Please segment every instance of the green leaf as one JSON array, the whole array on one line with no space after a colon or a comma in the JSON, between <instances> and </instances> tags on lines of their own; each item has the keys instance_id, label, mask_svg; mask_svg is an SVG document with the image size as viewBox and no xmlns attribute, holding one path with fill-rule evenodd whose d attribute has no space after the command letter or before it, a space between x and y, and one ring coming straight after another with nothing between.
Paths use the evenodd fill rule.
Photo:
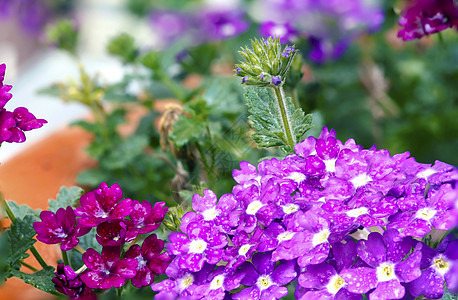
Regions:
<instances>
[{"instance_id":1,"label":"green leaf","mask_svg":"<svg viewBox=\"0 0 458 300\"><path fill-rule=\"evenodd\" d=\"M11 224L11 228L6 231L7 240L6 241L7 245L5 253L2 253L2 257L6 259L4 262L7 268L19 270L20 268L20 262L30 255L25 252L31 248L36 241L33 238L36 233L33 227L34 217L30 215L28 215L23 218L17 218L16 221Z\"/></svg>"},{"instance_id":2,"label":"green leaf","mask_svg":"<svg viewBox=\"0 0 458 300\"><path fill-rule=\"evenodd\" d=\"M46 267L46 268L31 274L25 273L18 270L12 270L11 274L21 279L26 283L31 285L38 289L39 289L48 293L57 294L54 283L51 280L55 277L54 268L50 266Z\"/></svg>"},{"instance_id":3,"label":"green leaf","mask_svg":"<svg viewBox=\"0 0 458 300\"><path fill-rule=\"evenodd\" d=\"M66 208L69 206L74 207L77 202L80 198L83 193L84 192L82 188L74 186L69 188L63 186L63 187L60 188L59 192L56 197L56 200L51 199L48 201L49 207L49 211L51 211L55 213L59 208Z\"/></svg>"},{"instance_id":4,"label":"green leaf","mask_svg":"<svg viewBox=\"0 0 458 300\"><path fill-rule=\"evenodd\" d=\"M442 298L440 299L445 300L458 300L458 294L453 294L449 291L447 287L444 287L444 293Z\"/></svg>"},{"instance_id":5,"label":"green leaf","mask_svg":"<svg viewBox=\"0 0 458 300\"><path fill-rule=\"evenodd\" d=\"M93 186L93 187L97 186L102 182L105 180L107 175L105 171L99 168L95 168L93 169L84 170L78 174L77 179L78 184L88 186Z\"/></svg>"},{"instance_id":6,"label":"green leaf","mask_svg":"<svg viewBox=\"0 0 458 300\"><path fill-rule=\"evenodd\" d=\"M160 70L161 66L161 56L158 52L154 51L150 51L140 58L140 62L146 67L152 70L152 71L156 71Z\"/></svg>"},{"instance_id":7,"label":"green leaf","mask_svg":"<svg viewBox=\"0 0 458 300\"><path fill-rule=\"evenodd\" d=\"M110 169L117 169L122 168L126 166L143 153L144 149L148 146L148 139L146 136L132 135L123 141L119 144L105 157L100 162L103 167Z\"/></svg>"},{"instance_id":8,"label":"green leaf","mask_svg":"<svg viewBox=\"0 0 458 300\"><path fill-rule=\"evenodd\" d=\"M170 137L177 147L181 147L188 143L197 139L204 133L207 123L206 121L198 120L193 118L189 118L182 116L178 120L174 125L174 129Z\"/></svg>"},{"instance_id":9,"label":"green leaf","mask_svg":"<svg viewBox=\"0 0 458 300\"><path fill-rule=\"evenodd\" d=\"M131 63L135 61L137 57L138 53L135 43L134 38L130 35L126 33L123 33L110 40L107 49L110 54L117 56L125 63Z\"/></svg>"},{"instance_id":10,"label":"green leaf","mask_svg":"<svg viewBox=\"0 0 458 300\"><path fill-rule=\"evenodd\" d=\"M74 23L70 20L61 20L54 24L55 25L50 26L46 29L46 33L48 41L60 49L67 51L72 54L76 54L76 51L78 39L78 32Z\"/></svg>"},{"instance_id":11,"label":"green leaf","mask_svg":"<svg viewBox=\"0 0 458 300\"><path fill-rule=\"evenodd\" d=\"M12 201L8 201L8 204L11 209L16 217L17 218L21 218L22 220L25 216L29 215L33 217L35 222L36 221L40 221L40 216L39 218L41 211L40 209L33 209L27 205L18 205L16 202Z\"/></svg>"}]
</instances>

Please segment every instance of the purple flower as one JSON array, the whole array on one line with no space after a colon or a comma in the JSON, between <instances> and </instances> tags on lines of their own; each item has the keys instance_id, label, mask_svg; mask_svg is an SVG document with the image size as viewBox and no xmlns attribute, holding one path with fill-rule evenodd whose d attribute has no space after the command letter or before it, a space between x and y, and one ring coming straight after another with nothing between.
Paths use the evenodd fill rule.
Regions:
<instances>
[{"instance_id":1,"label":"purple flower","mask_svg":"<svg viewBox=\"0 0 458 300\"><path fill-rule=\"evenodd\" d=\"M198 35L195 39L199 39L203 42L227 39L238 35L246 31L249 26L249 22L245 21L243 12L237 10L227 9L204 9L195 15L196 28L198 28Z\"/></svg>"},{"instance_id":2,"label":"purple flower","mask_svg":"<svg viewBox=\"0 0 458 300\"><path fill-rule=\"evenodd\" d=\"M11 90L12 86L2 84L5 76L6 65L1 63L0 68L0 144L3 142L10 142L21 143L25 141L26 139L24 131L28 131L42 127L47 121L43 119L38 119L24 107L18 107L13 112L7 111L4 107L12 97L12 94L8 92Z\"/></svg>"},{"instance_id":3,"label":"purple flower","mask_svg":"<svg viewBox=\"0 0 458 300\"><path fill-rule=\"evenodd\" d=\"M246 288L236 294L234 294L232 299L280 299L288 294L288 289L283 286L294 280L297 276L295 260L285 262L275 267L275 262L271 261L271 252L263 253L259 252L253 255L252 262L245 262L241 267L240 272L244 273L245 275L241 282L242 285L247 286Z\"/></svg>"},{"instance_id":4,"label":"purple flower","mask_svg":"<svg viewBox=\"0 0 458 300\"><path fill-rule=\"evenodd\" d=\"M118 288L124 285L125 281L135 277L138 260L131 258L126 258L120 259L121 249L118 245L114 247L103 247L101 255L96 250L89 248L82 256L84 264L89 268L80 275L82 281L90 288L107 289L114 287Z\"/></svg>"},{"instance_id":5,"label":"purple flower","mask_svg":"<svg viewBox=\"0 0 458 300\"><path fill-rule=\"evenodd\" d=\"M273 76L272 79L272 83L275 85L279 85L282 81L280 77L278 76Z\"/></svg>"},{"instance_id":6,"label":"purple flower","mask_svg":"<svg viewBox=\"0 0 458 300\"><path fill-rule=\"evenodd\" d=\"M260 25L259 32L261 36L266 37L266 38L271 36L274 37L279 37L281 43L288 43L292 42L297 39L296 31L295 31L289 23L279 24L276 23L272 21L268 21L268 22L263 23Z\"/></svg>"},{"instance_id":7,"label":"purple flower","mask_svg":"<svg viewBox=\"0 0 458 300\"><path fill-rule=\"evenodd\" d=\"M412 238L401 238L396 230L386 230L383 236L377 232L372 232L369 236L367 240L362 239L358 241L357 248L358 256L369 266L343 270L340 275L348 285L348 291L353 293L360 294L366 293L375 288L370 295L370 299L379 299L380 297L392 299L401 299L405 293L405 288L401 283L405 283L413 281L421 275L420 265L421 253L416 246L414 253L413 251L405 260L402 259L411 251L414 241Z\"/></svg>"},{"instance_id":8,"label":"purple flower","mask_svg":"<svg viewBox=\"0 0 458 300\"><path fill-rule=\"evenodd\" d=\"M103 246L118 246L122 245L127 242L128 243L134 240L137 236L136 230L129 230L129 227L132 228L132 226L129 226L130 221L124 220L114 219L102 223L97 226L97 230L96 241Z\"/></svg>"},{"instance_id":9,"label":"purple flower","mask_svg":"<svg viewBox=\"0 0 458 300\"><path fill-rule=\"evenodd\" d=\"M136 270L136 276L132 279L132 283L135 287L150 286L154 281L154 276L159 275L164 273L171 259L171 257L165 252L161 254L161 253L164 248L164 241L157 238L156 234L153 234L146 238L141 247L136 244L129 248L124 257L127 258L136 259L138 262Z\"/></svg>"},{"instance_id":10,"label":"purple flower","mask_svg":"<svg viewBox=\"0 0 458 300\"><path fill-rule=\"evenodd\" d=\"M229 271L223 266L219 266L219 267L208 275L208 281L210 282L200 287L207 292L204 295L205 299L212 299L223 300L226 295L225 291L232 291L236 289L241 285L241 281L245 275L243 272Z\"/></svg>"},{"instance_id":11,"label":"purple flower","mask_svg":"<svg viewBox=\"0 0 458 300\"><path fill-rule=\"evenodd\" d=\"M207 223L195 222L191 222L186 228L185 233L172 232L169 236L170 243L166 246L171 254L178 256L175 259L179 261L180 266L193 272L201 270L205 262L211 264L215 264L221 260L223 253L223 248L228 244L227 237L222 233L217 231L217 230Z\"/></svg>"},{"instance_id":12,"label":"purple flower","mask_svg":"<svg viewBox=\"0 0 458 300\"><path fill-rule=\"evenodd\" d=\"M263 231L261 228L257 228L251 236L243 231L234 236L231 241L233 245L226 248L224 253L223 260L228 262L227 266L226 264L227 269L236 269L244 262L251 259L252 255L258 250L258 246L261 242L263 235Z\"/></svg>"},{"instance_id":13,"label":"purple flower","mask_svg":"<svg viewBox=\"0 0 458 300\"><path fill-rule=\"evenodd\" d=\"M151 25L155 33L158 37L161 43L167 45L173 42L178 38L184 35L188 32L190 24L190 17L184 14L178 12L170 11L154 11L149 17Z\"/></svg>"},{"instance_id":14,"label":"purple flower","mask_svg":"<svg viewBox=\"0 0 458 300\"><path fill-rule=\"evenodd\" d=\"M80 217L79 222L86 226L94 227L106 221L114 219L122 219L128 216L132 211L132 199L125 199L121 201L122 197L122 191L117 183L110 187L105 183L101 183L96 190L88 192L80 198L81 205L82 206L76 209L76 215Z\"/></svg>"},{"instance_id":15,"label":"purple flower","mask_svg":"<svg viewBox=\"0 0 458 300\"><path fill-rule=\"evenodd\" d=\"M78 237L82 236L88 233L91 228L82 226L81 224L76 224L76 217L72 207L68 206L67 209L59 208L56 213L49 211L42 211L40 214L41 222L34 222L33 226L37 234L37 239L42 242L48 244L54 244L61 243L61 248L63 251L67 251L75 247L79 242Z\"/></svg>"},{"instance_id":16,"label":"purple flower","mask_svg":"<svg viewBox=\"0 0 458 300\"><path fill-rule=\"evenodd\" d=\"M421 267L423 270L421 276L408 284L409 290L414 297L418 297L422 295L430 299L442 298L444 290L444 282L447 282L447 287L453 291L457 291L458 288L457 283L458 283L456 269L455 265L458 265L458 240L448 241L447 239L434 250L423 243L421 251L422 253Z\"/></svg>"},{"instance_id":17,"label":"purple flower","mask_svg":"<svg viewBox=\"0 0 458 300\"><path fill-rule=\"evenodd\" d=\"M56 277L52 279L57 291L69 297L69 299L75 300L78 299L93 300L98 299L92 289L88 288L80 279L77 273L69 266L64 266L64 264L58 264L57 269L55 273Z\"/></svg>"},{"instance_id":18,"label":"purple flower","mask_svg":"<svg viewBox=\"0 0 458 300\"><path fill-rule=\"evenodd\" d=\"M154 208L149 201L144 201L141 203L135 199L132 203L132 211L130 215L132 222L132 227L138 231L138 234L143 234L150 233L157 229L160 225L163 220L166 213L168 209L165 205L165 202L158 202L154 204Z\"/></svg>"},{"instance_id":19,"label":"purple flower","mask_svg":"<svg viewBox=\"0 0 458 300\"><path fill-rule=\"evenodd\" d=\"M404 41L418 38L444 30L448 28L454 27L458 30L458 7L454 1L455 0L442 0L438 1L434 0L406 0L407 7L402 14L398 24L403 27L398 33L398 37L401 37Z\"/></svg>"}]
</instances>

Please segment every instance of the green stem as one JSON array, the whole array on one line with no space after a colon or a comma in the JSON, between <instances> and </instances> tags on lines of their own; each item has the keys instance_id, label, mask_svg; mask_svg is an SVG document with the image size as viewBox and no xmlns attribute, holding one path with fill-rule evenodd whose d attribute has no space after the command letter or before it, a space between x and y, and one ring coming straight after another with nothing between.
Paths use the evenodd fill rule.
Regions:
<instances>
[{"instance_id":1,"label":"green stem","mask_svg":"<svg viewBox=\"0 0 458 300\"><path fill-rule=\"evenodd\" d=\"M283 124L284 125L285 133L287 140L288 145L294 148L295 144L295 138L294 138L292 130L288 116L286 108L286 101L282 86L276 86L272 88L278 104L279 106Z\"/></svg>"},{"instance_id":2,"label":"green stem","mask_svg":"<svg viewBox=\"0 0 458 300\"><path fill-rule=\"evenodd\" d=\"M83 254L87 251L86 250L82 248L82 247L78 244L73 248L82 254Z\"/></svg>"},{"instance_id":3,"label":"green stem","mask_svg":"<svg viewBox=\"0 0 458 300\"><path fill-rule=\"evenodd\" d=\"M166 74L160 73L159 76L160 81L174 94L176 98L182 102L185 100L185 96L186 96L181 87L177 84L172 79L165 75Z\"/></svg>"},{"instance_id":4,"label":"green stem","mask_svg":"<svg viewBox=\"0 0 458 300\"><path fill-rule=\"evenodd\" d=\"M17 219L6 201L1 192L0 195L0 202L2 203L5 210L11 222L15 223ZM48 265L41 256L37 250L33 245L30 249L30 250L34 256L43 268L49 267L48 266Z\"/></svg>"},{"instance_id":5,"label":"green stem","mask_svg":"<svg viewBox=\"0 0 458 300\"><path fill-rule=\"evenodd\" d=\"M63 251L62 249L62 256L64 263L64 265L68 266L66 265L70 266L70 263L68 253L67 251Z\"/></svg>"},{"instance_id":6,"label":"green stem","mask_svg":"<svg viewBox=\"0 0 458 300\"><path fill-rule=\"evenodd\" d=\"M29 264L25 263L24 261L20 261L20 264L34 272L36 272L39 270Z\"/></svg>"}]
</instances>

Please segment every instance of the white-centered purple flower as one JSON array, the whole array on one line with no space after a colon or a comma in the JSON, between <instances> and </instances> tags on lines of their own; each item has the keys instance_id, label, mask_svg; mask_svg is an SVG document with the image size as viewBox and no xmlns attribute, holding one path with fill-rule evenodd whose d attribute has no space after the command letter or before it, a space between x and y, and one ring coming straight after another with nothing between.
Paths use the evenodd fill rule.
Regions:
<instances>
[{"instance_id":1,"label":"white-centered purple flower","mask_svg":"<svg viewBox=\"0 0 458 300\"><path fill-rule=\"evenodd\" d=\"M185 233L172 232L169 237L170 242L167 246L167 248L172 254L177 256L175 259L179 261L180 266L193 272L201 270L205 262L211 264L215 264L219 262L223 255L223 249L228 243L226 235L218 231L208 223L192 222L186 227Z\"/></svg>"},{"instance_id":2,"label":"white-centered purple flower","mask_svg":"<svg viewBox=\"0 0 458 300\"><path fill-rule=\"evenodd\" d=\"M61 244L60 246L63 251L67 251L75 247L79 242L78 238L86 234L90 231L91 227L85 227L76 222L76 217L72 207L68 206L66 209L62 208L59 208L56 213L49 211L42 211L40 214L41 222L34 222L33 226L37 234L37 239L42 242L48 244Z\"/></svg>"},{"instance_id":3,"label":"white-centered purple flower","mask_svg":"<svg viewBox=\"0 0 458 300\"><path fill-rule=\"evenodd\" d=\"M263 253L259 252L253 255L252 262L245 262L241 267L240 272L244 273L245 275L241 282L241 284L247 287L232 296L232 299L280 299L288 294L288 289L283 286L297 278L296 265L294 260L283 263L276 267L274 262L271 259L271 252Z\"/></svg>"},{"instance_id":4,"label":"white-centered purple flower","mask_svg":"<svg viewBox=\"0 0 458 300\"><path fill-rule=\"evenodd\" d=\"M405 294L405 287L400 283L407 283L412 281L421 276L420 264L421 258L421 253L416 246L414 253L409 253L415 244L413 238L401 238L399 234L396 230L386 230L383 236L377 232L373 232L369 235L368 240L358 240L357 249L358 256L369 266L350 269L346 269L341 272L342 277L348 285L348 291L358 294L366 293L374 289L369 295L369 299L378 299L382 298L391 299L401 299Z\"/></svg>"},{"instance_id":5,"label":"white-centered purple flower","mask_svg":"<svg viewBox=\"0 0 458 300\"><path fill-rule=\"evenodd\" d=\"M110 220L115 219L122 219L128 216L132 211L132 199L126 199L122 200L122 191L118 184L115 184L110 187L105 183L101 183L96 190L88 192L80 197L81 207L76 209L76 216L81 217L79 221L82 225L93 227Z\"/></svg>"}]
</instances>

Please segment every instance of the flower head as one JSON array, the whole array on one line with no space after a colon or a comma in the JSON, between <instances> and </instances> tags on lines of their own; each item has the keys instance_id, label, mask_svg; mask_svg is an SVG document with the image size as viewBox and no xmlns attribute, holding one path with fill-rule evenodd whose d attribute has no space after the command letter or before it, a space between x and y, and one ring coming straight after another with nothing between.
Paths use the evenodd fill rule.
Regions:
<instances>
[{"instance_id":1,"label":"flower head","mask_svg":"<svg viewBox=\"0 0 458 300\"><path fill-rule=\"evenodd\" d=\"M79 222L84 225L92 227L113 219L122 219L127 216L132 212L132 199L126 199L122 200L122 191L117 183L110 187L105 183L101 183L96 190L88 192L80 197L81 207L76 209L76 215L80 217Z\"/></svg>"},{"instance_id":2,"label":"flower head","mask_svg":"<svg viewBox=\"0 0 458 300\"><path fill-rule=\"evenodd\" d=\"M58 264L55 274L57 276L52 279L57 291L69 297L69 299L75 300L78 299L93 300L98 299L92 289L88 288L81 280L78 274L69 266L64 266L64 264Z\"/></svg>"},{"instance_id":3,"label":"flower head","mask_svg":"<svg viewBox=\"0 0 458 300\"><path fill-rule=\"evenodd\" d=\"M63 251L67 251L75 247L79 242L78 237L82 236L90 231L90 227L84 227L80 224L76 224L76 217L72 207L68 206L66 209L62 208L59 208L56 213L49 211L42 211L40 214L41 222L34 222L33 226L37 234L37 239L42 242L48 244L54 244L61 243L61 248Z\"/></svg>"},{"instance_id":4,"label":"flower head","mask_svg":"<svg viewBox=\"0 0 458 300\"><path fill-rule=\"evenodd\" d=\"M83 255L83 261L88 268L88 270L84 271L80 276L82 281L90 288L107 289L114 287L118 288L122 286L125 282L127 280L135 277L138 260L131 258L126 258L120 259L121 249L118 245L113 247L103 247L101 255L91 247Z\"/></svg>"}]
</instances>

